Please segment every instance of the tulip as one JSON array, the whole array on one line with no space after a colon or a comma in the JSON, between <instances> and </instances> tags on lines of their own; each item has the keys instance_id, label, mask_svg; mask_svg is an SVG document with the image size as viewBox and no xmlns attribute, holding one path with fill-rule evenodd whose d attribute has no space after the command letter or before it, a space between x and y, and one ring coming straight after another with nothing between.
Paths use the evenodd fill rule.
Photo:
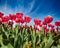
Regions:
<instances>
[{"instance_id":1,"label":"tulip","mask_svg":"<svg viewBox=\"0 0 60 48\"><path fill-rule=\"evenodd\" d=\"M58 26L60 26L60 21L56 21L55 24L57 27L57 29L56 29L58 33L58 28L59 30Z\"/></svg>"},{"instance_id":2,"label":"tulip","mask_svg":"<svg viewBox=\"0 0 60 48\"><path fill-rule=\"evenodd\" d=\"M22 18L23 17L23 13L17 12L16 15L17 18Z\"/></svg>"},{"instance_id":3,"label":"tulip","mask_svg":"<svg viewBox=\"0 0 60 48\"><path fill-rule=\"evenodd\" d=\"M51 24L48 24L49 27L54 28L54 25L50 23Z\"/></svg>"},{"instance_id":4,"label":"tulip","mask_svg":"<svg viewBox=\"0 0 60 48\"><path fill-rule=\"evenodd\" d=\"M41 23L44 25L48 24L44 21Z\"/></svg>"},{"instance_id":5,"label":"tulip","mask_svg":"<svg viewBox=\"0 0 60 48\"><path fill-rule=\"evenodd\" d=\"M20 22L23 24L25 22L23 18L20 18Z\"/></svg>"},{"instance_id":6,"label":"tulip","mask_svg":"<svg viewBox=\"0 0 60 48\"><path fill-rule=\"evenodd\" d=\"M2 22L8 22L10 18L8 17L10 16L3 16L2 18Z\"/></svg>"},{"instance_id":7,"label":"tulip","mask_svg":"<svg viewBox=\"0 0 60 48\"><path fill-rule=\"evenodd\" d=\"M16 18L15 22L18 23L22 23L23 24L24 23L24 19L22 18Z\"/></svg>"},{"instance_id":8,"label":"tulip","mask_svg":"<svg viewBox=\"0 0 60 48\"><path fill-rule=\"evenodd\" d=\"M11 20L15 20L16 19L16 15L14 14L9 14Z\"/></svg>"},{"instance_id":9,"label":"tulip","mask_svg":"<svg viewBox=\"0 0 60 48\"><path fill-rule=\"evenodd\" d=\"M56 21L55 24L56 26L60 26L60 21Z\"/></svg>"},{"instance_id":10,"label":"tulip","mask_svg":"<svg viewBox=\"0 0 60 48\"><path fill-rule=\"evenodd\" d=\"M30 22L32 18L29 16L25 16L24 19L25 22L28 23Z\"/></svg>"},{"instance_id":11,"label":"tulip","mask_svg":"<svg viewBox=\"0 0 60 48\"><path fill-rule=\"evenodd\" d=\"M35 25L39 25L41 22L41 20L37 18L35 18L34 21Z\"/></svg>"},{"instance_id":12,"label":"tulip","mask_svg":"<svg viewBox=\"0 0 60 48\"><path fill-rule=\"evenodd\" d=\"M50 24L53 20L53 17L51 16L47 16L44 18L44 22L48 24L49 22Z\"/></svg>"},{"instance_id":13,"label":"tulip","mask_svg":"<svg viewBox=\"0 0 60 48\"><path fill-rule=\"evenodd\" d=\"M0 12L0 18L5 14L1 12Z\"/></svg>"},{"instance_id":14,"label":"tulip","mask_svg":"<svg viewBox=\"0 0 60 48\"><path fill-rule=\"evenodd\" d=\"M20 19L18 18L16 18L15 22L18 23L20 23Z\"/></svg>"},{"instance_id":15,"label":"tulip","mask_svg":"<svg viewBox=\"0 0 60 48\"><path fill-rule=\"evenodd\" d=\"M39 25L41 28L43 24L41 23Z\"/></svg>"}]
</instances>

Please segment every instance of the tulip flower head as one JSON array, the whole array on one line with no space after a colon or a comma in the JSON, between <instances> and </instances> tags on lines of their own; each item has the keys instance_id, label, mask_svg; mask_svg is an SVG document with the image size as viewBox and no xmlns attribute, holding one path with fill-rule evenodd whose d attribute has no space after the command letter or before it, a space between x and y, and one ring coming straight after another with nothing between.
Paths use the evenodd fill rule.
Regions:
<instances>
[{"instance_id":1,"label":"tulip flower head","mask_svg":"<svg viewBox=\"0 0 60 48\"><path fill-rule=\"evenodd\" d=\"M16 18L15 22L18 23L20 23L20 19L18 18Z\"/></svg>"},{"instance_id":2,"label":"tulip flower head","mask_svg":"<svg viewBox=\"0 0 60 48\"><path fill-rule=\"evenodd\" d=\"M24 23L24 19L22 18L16 18L15 22L18 23Z\"/></svg>"},{"instance_id":3,"label":"tulip flower head","mask_svg":"<svg viewBox=\"0 0 60 48\"><path fill-rule=\"evenodd\" d=\"M23 17L23 13L17 12L16 15L17 18L22 18Z\"/></svg>"},{"instance_id":4,"label":"tulip flower head","mask_svg":"<svg viewBox=\"0 0 60 48\"><path fill-rule=\"evenodd\" d=\"M52 28L54 28L54 25L50 23L47 25Z\"/></svg>"},{"instance_id":5,"label":"tulip flower head","mask_svg":"<svg viewBox=\"0 0 60 48\"><path fill-rule=\"evenodd\" d=\"M41 23L44 25L48 24L44 21Z\"/></svg>"},{"instance_id":6,"label":"tulip flower head","mask_svg":"<svg viewBox=\"0 0 60 48\"><path fill-rule=\"evenodd\" d=\"M28 23L30 22L32 18L29 16L25 16L24 19L25 22Z\"/></svg>"},{"instance_id":7,"label":"tulip flower head","mask_svg":"<svg viewBox=\"0 0 60 48\"><path fill-rule=\"evenodd\" d=\"M11 20L15 20L16 19L16 15L14 14L9 14Z\"/></svg>"},{"instance_id":8,"label":"tulip flower head","mask_svg":"<svg viewBox=\"0 0 60 48\"><path fill-rule=\"evenodd\" d=\"M60 26L60 21L56 21L55 24L56 26Z\"/></svg>"},{"instance_id":9,"label":"tulip flower head","mask_svg":"<svg viewBox=\"0 0 60 48\"><path fill-rule=\"evenodd\" d=\"M42 22L38 25L41 27L42 27L43 23Z\"/></svg>"},{"instance_id":10,"label":"tulip flower head","mask_svg":"<svg viewBox=\"0 0 60 48\"><path fill-rule=\"evenodd\" d=\"M2 22L8 22L10 18L7 16L3 16L2 18Z\"/></svg>"},{"instance_id":11,"label":"tulip flower head","mask_svg":"<svg viewBox=\"0 0 60 48\"><path fill-rule=\"evenodd\" d=\"M20 21L23 25L24 21L25 23L24 18L19 18Z\"/></svg>"},{"instance_id":12,"label":"tulip flower head","mask_svg":"<svg viewBox=\"0 0 60 48\"><path fill-rule=\"evenodd\" d=\"M53 17L49 15L44 18L45 23L51 23L53 21Z\"/></svg>"},{"instance_id":13,"label":"tulip flower head","mask_svg":"<svg viewBox=\"0 0 60 48\"><path fill-rule=\"evenodd\" d=\"M35 25L39 25L41 22L41 20L37 18L35 18L34 21Z\"/></svg>"}]
</instances>

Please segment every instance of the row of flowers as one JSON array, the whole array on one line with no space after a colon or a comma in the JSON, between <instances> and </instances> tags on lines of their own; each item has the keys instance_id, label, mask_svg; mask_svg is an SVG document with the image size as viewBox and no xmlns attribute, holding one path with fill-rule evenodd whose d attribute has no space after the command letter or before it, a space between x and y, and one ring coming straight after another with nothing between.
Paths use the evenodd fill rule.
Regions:
<instances>
[{"instance_id":1,"label":"row of flowers","mask_svg":"<svg viewBox=\"0 0 60 48\"><path fill-rule=\"evenodd\" d=\"M34 24L32 25L28 25L32 19L30 16L24 16L24 14L19 12L18 12L15 14L10 14L6 16L5 17L4 13L0 12L0 47L2 48L6 48L4 47L9 48L56 48L54 47L59 48L60 48L60 27L59 29L60 25L60 21L55 21L53 25L51 22L53 21L53 17L49 15L47 16L45 16L44 20L40 20L39 18L34 18ZM16 24L14 28L13 25L15 24Z\"/></svg>"},{"instance_id":2,"label":"row of flowers","mask_svg":"<svg viewBox=\"0 0 60 48\"><path fill-rule=\"evenodd\" d=\"M0 23L4 23L8 24L8 23L11 19L11 23L9 24L14 24L13 20L14 21L17 23L22 23L20 24L26 23L26 24L30 22L32 19L30 16L24 16L24 14L22 13L17 12L16 14L9 14L8 16L4 16L4 13L0 12ZM48 31L50 27L51 28L50 30L55 30L56 30L57 33L58 31L58 29L60 29L60 28L59 28L58 28L60 25L60 19L59 21L55 21L55 23L54 24L50 23L53 21L53 17L49 15L45 17L43 21L37 18L34 18L35 29L39 30L39 28L37 28L37 26L42 27L43 27L46 31L47 29ZM54 29L55 25L57 26L56 29ZM49 28L48 29L47 26L49 27ZM30 26L32 26L31 24Z\"/></svg>"}]
</instances>

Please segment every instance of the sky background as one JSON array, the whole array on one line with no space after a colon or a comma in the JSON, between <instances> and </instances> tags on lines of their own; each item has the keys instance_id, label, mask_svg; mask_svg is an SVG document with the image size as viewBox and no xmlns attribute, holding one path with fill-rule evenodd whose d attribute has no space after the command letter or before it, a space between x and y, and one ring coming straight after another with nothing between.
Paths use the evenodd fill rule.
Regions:
<instances>
[{"instance_id":1,"label":"sky background","mask_svg":"<svg viewBox=\"0 0 60 48\"><path fill-rule=\"evenodd\" d=\"M60 20L60 0L0 0L0 12L4 12L5 15L8 15L10 13L23 12L25 14L23 15L28 15L32 17L33 18L41 18L39 19L43 20L45 16L49 15L53 16L54 19L53 22L57 20ZM33 23L33 21L30 22ZM33 19L32 18L32 20L33 20Z\"/></svg>"}]
</instances>

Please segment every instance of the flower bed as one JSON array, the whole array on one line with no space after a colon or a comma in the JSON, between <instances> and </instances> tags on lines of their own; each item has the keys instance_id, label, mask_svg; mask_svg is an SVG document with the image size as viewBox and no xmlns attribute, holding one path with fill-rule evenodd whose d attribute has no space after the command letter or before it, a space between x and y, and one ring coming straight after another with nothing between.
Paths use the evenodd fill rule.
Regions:
<instances>
[{"instance_id":1,"label":"flower bed","mask_svg":"<svg viewBox=\"0 0 60 48\"><path fill-rule=\"evenodd\" d=\"M53 17L48 15L48 16L45 17L43 21L37 18L34 19L34 25L28 25L28 24L31 20L32 18L29 16L24 16L23 13L19 13L19 12L15 14L9 14L8 16L4 16L4 13L0 12L0 48L60 48L60 30L59 25L60 27L60 21L56 21L53 25L51 22L53 21ZM14 27L14 22L16 24Z\"/></svg>"}]
</instances>

